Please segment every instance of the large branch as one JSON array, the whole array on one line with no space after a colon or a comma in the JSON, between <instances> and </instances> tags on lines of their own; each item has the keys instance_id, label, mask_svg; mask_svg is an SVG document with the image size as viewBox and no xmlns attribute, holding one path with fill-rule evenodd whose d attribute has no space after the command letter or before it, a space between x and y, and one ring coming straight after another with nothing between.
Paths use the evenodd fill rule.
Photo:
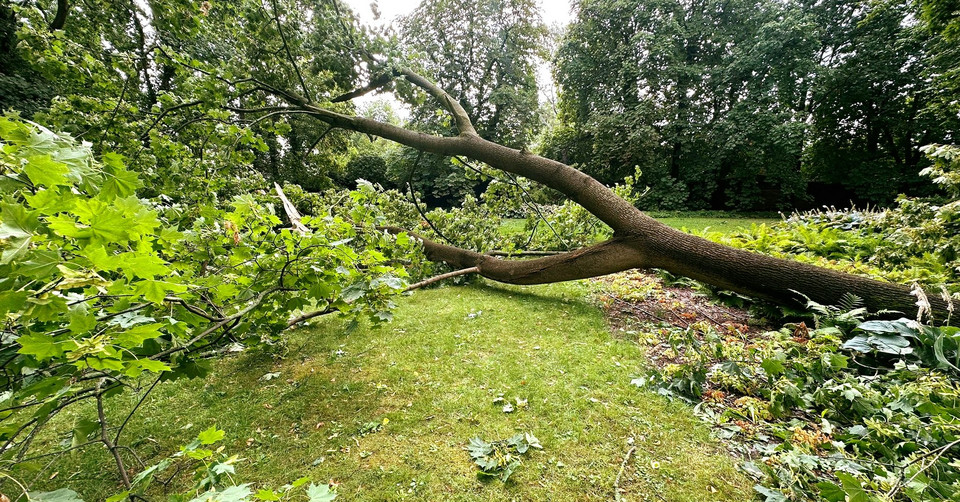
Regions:
<instances>
[{"instance_id":1,"label":"large branch","mask_svg":"<svg viewBox=\"0 0 960 502\"><path fill-rule=\"evenodd\" d=\"M57 0L57 10L54 18L49 27L51 31L59 30L64 28L69 9L68 0Z\"/></svg>"},{"instance_id":2,"label":"large branch","mask_svg":"<svg viewBox=\"0 0 960 502\"><path fill-rule=\"evenodd\" d=\"M873 311L888 309L909 313L916 312L916 300L907 287L724 246L671 228L649 217L591 177L562 163L490 142L477 136L462 107L443 90L408 70L402 70L402 75L441 101L457 122L461 134L456 137L433 136L368 119L343 115L317 106L287 92L282 98L332 126L382 137L419 150L451 156L458 155L481 161L495 168L534 180L563 193L614 229L614 239L587 248L535 260L506 260L422 239L429 258L460 268L476 267L481 275L494 280L518 284L538 284L598 276L632 268L659 268L744 294L788 304L802 303L805 297L822 304L837 304L847 292L863 298L866 307ZM928 295L934 315L940 320L946 317L947 303L934 294Z\"/></svg>"},{"instance_id":3,"label":"large branch","mask_svg":"<svg viewBox=\"0 0 960 502\"><path fill-rule=\"evenodd\" d=\"M476 268L476 272L484 277L504 283L529 285L559 282L600 276L633 268L643 268L647 266L648 261L640 251L632 246L629 239L615 238L598 244L573 251L530 260L504 260L492 255L479 253L457 247L436 242L413 233L407 232L422 241L427 258L433 261L441 261L460 269ZM392 233L405 232L404 228L386 227Z\"/></svg>"}]
</instances>

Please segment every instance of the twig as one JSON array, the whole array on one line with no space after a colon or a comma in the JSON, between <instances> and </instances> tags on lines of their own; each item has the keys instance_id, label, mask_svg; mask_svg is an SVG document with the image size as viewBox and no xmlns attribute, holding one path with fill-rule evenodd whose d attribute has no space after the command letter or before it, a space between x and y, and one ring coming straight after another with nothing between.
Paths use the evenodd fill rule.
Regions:
<instances>
[{"instance_id":1,"label":"twig","mask_svg":"<svg viewBox=\"0 0 960 502\"><path fill-rule=\"evenodd\" d=\"M385 73L373 79L367 86L343 94L332 99L330 103L337 103L351 100L377 90L393 81L393 75L390 73Z\"/></svg>"},{"instance_id":2,"label":"twig","mask_svg":"<svg viewBox=\"0 0 960 502\"><path fill-rule=\"evenodd\" d=\"M337 311L336 309L328 307L328 308L307 313L296 317L289 320L287 324L288 328L300 323L308 320L317 317L329 314Z\"/></svg>"},{"instance_id":3,"label":"twig","mask_svg":"<svg viewBox=\"0 0 960 502\"><path fill-rule=\"evenodd\" d=\"M271 288L262 292L244 308L232 315L225 317L211 326L182 345L170 348L148 357L152 360L158 360L171 354L187 350L194 344L218 329L227 325L245 315L258 306L267 295L277 291L277 288Z\"/></svg>"},{"instance_id":4,"label":"twig","mask_svg":"<svg viewBox=\"0 0 960 502\"><path fill-rule=\"evenodd\" d=\"M168 114L177 110L202 104L203 100L196 100L190 102L182 103L163 110L140 136L140 139L143 140L147 138L151 130Z\"/></svg>"},{"instance_id":5,"label":"twig","mask_svg":"<svg viewBox=\"0 0 960 502\"><path fill-rule=\"evenodd\" d=\"M415 290L440 281L445 279L473 273L479 273L479 267L475 266L435 276L409 286L403 291L405 292Z\"/></svg>"},{"instance_id":6,"label":"twig","mask_svg":"<svg viewBox=\"0 0 960 502\"><path fill-rule=\"evenodd\" d=\"M122 479L125 488L129 490L131 488L131 484L123 462L115 443L111 440L107 432L107 423L103 405L103 394L99 391L103 381L100 381L97 386L98 391L95 396L97 404L97 409L101 430L101 439L113 456Z\"/></svg>"},{"instance_id":7,"label":"twig","mask_svg":"<svg viewBox=\"0 0 960 502\"><path fill-rule=\"evenodd\" d=\"M631 446L624 458L622 462L618 473L615 479L614 485L613 485L615 500L620 500L619 490L620 491L619 485L622 475L629 460L636 448L635 446Z\"/></svg>"},{"instance_id":8,"label":"twig","mask_svg":"<svg viewBox=\"0 0 960 502\"><path fill-rule=\"evenodd\" d=\"M329 133L336 127L330 124L327 129L320 135L318 137L313 143L306 151L308 153L312 152L327 135Z\"/></svg>"},{"instance_id":9,"label":"twig","mask_svg":"<svg viewBox=\"0 0 960 502\"><path fill-rule=\"evenodd\" d=\"M904 482L898 481L890 490L885 497L892 500L894 495L899 491L902 486L909 485L915 478L935 464L944 453L956 445L960 444L960 438L939 448L928 452L907 464L903 469L937 452L933 459L925 465L922 465L918 471L912 475L909 479Z\"/></svg>"},{"instance_id":10,"label":"twig","mask_svg":"<svg viewBox=\"0 0 960 502\"><path fill-rule=\"evenodd\" d=\"M4 477L10 480L20 488L24 496L29 497L27 488L19 481L10 475L5 472L0 471L0 477Z\"/></svg>"},{"instance_id":11,"label":"twig","mask_svg":"<svg viewBox=\"0 0 960 502\"><path fill-rule=\"evenodd\" d=\"M529 192L517 179L513 174L506 171L503 171L508 178L510 183L521 190L521 201L536 213L539 219L548 226L548 227L568 252L570 250L570 246L557 231L542 212L539 206L533 199ZM499 180L499 179L483 172L482 170L474 166L459 156L453 157L458 160L461 164L483 176L489 176ZM534 238L532 234L530 241Z\"/></svg>"},{"instance_id":12,"label":"twig","mask_svg":"<svg viewBox=\"0 0 960 502\"><path fill-rule=\"evenodd\" d=\"M123 103L131 78L127 77L124 81L124 85L116 105L104 123L104 129L108 129L112 123ZM92 124L75 137L79 138L85 135L93 129L94 125Z\"/></svg>"},{"instance_id":13,"label":"twig","mask_svg":"<svg viewBox=\"0 0 960 502\"><path fill-rule=\"evenodd\" d=\"M274 16L284 49L298 78L307 101L312 101L306 84L298 66L291 52L284 32L280 20L276 0L271 1L274 13Z\"/></svg>"},{"instance_id":14,"label":"twig","mask_svg":"<svg viewBox=\"0 0 960 502\"><path fill-rule=\"evenodd\" d=\"M427 216L420 206L416 196L416 193L412 184L412 180L423 154L423 151L418 151L417 157L411 169L406 182L409 190L412 202L419 214L423 219L437 235L448 243L455 246L459 247L458 245L444 235L433 223Z\"/></svg>"},{"instance_id":15,"label":"twig","mask_svg":"<svg viewBox=\"0 0 960 502\"><path fill-rule=\"evenodd\" d=\"M148 396L160 381L161 381L162 377L160 375L146 391L133 408L127 416L124 421L118 429L115 435L114 439L114 443L117 443L123 430L129 421Z\"/></svg>"}]
</instances>

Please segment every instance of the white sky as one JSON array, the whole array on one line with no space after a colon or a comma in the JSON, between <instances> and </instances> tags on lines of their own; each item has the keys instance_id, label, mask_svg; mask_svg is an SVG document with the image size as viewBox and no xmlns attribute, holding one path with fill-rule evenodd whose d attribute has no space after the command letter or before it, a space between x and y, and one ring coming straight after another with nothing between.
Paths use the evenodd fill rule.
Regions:
<instances>
[{"instance_id":1,"label":"white sky","mask_svg":"<svg viewBox=\"0 0 960 502\"><path fill-rule=\"evenodd\" d=\"M363 24L378 26L384 26L391 23L399 17L411 13L420 4L420 0L344 0L358 16ZM571 6L572 0L537 0L540 5L544 23L551 27L564 27L571 21ZM538 83L540 90L541 101L553 101L555 93L548 63L544 62L538 70ZM385 98L391 102L402 117L406 118L408 114L406 107L388 95L369 94L353 101L360 106L373 101ZM375 20L372 7L374 3L380 14L380 18Z\"/></svg>"}]
</instances>

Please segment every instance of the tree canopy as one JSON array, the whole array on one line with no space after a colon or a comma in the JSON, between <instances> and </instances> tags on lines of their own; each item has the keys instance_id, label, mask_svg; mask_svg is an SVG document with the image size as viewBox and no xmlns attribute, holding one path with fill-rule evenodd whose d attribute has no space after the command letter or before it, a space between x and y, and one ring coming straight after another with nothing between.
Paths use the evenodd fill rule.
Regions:
<instances>
[{"instance_id":1,"label":"tree canopy","mask_svg":"<svg viewBox=\"0 0 960 502\"><path fill-rule=\"evenodd\" d=\"M561 125L545 143L545 154L573 163L610 184L640 166L653 190L647 202L653 207L723 207L749 209L793 206L816 203L889 203L898 193L918 190L923 160L917 147L930 142L951 140L958 127L957 116L930 106L939 94L923 83L942 66L934 35L915 20L919 13L915 5L901 2L858 3L854 2L613 2L588 0L577 3L577 18L567 31L557 55L556 75L561 91Z\"/></svg>"}]
</instances>

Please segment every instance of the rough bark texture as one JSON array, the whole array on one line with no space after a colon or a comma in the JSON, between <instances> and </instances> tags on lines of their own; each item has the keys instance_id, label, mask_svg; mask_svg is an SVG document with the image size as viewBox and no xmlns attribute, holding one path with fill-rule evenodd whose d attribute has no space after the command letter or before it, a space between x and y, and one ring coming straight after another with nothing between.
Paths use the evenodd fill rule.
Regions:
<instances>
[{"instance_id":1,"label":"rough bark texture","mask_svg":"<svg viewBox=\"0 0 960 502\"><path fill-rule=\"evenodd\" d=\"M908 287L728 247L671 228L649 217L591 177L562 163L487 141L478 136L463 108L448 94L422 77L407 70L397 70L393 76L405 78L431 95L453 116L460 132L457 137L439 137L416 132L368 119L343 115L317 106L296 95L284 93L283 97L298 110L307 111L320 120L332 126L378 136L427 152L468 157L505 171L528 178L560 191L614 229L613 239L582 249L533 260L506 260L423 239L428 257L462 269L475 267L482 276L498 281L516 284L540 284L599 276L633 268L658 268L747 295L787 304L803 303L803 296L822 304L837 304L846 292L859 296L870 311L897 310L911 316L917 311L916 300ZM935 318L944 319L947 305L935 294L928 294ZM352 98L369 91L363 90L351 93Z\"/></svg>"}]
</instances>

